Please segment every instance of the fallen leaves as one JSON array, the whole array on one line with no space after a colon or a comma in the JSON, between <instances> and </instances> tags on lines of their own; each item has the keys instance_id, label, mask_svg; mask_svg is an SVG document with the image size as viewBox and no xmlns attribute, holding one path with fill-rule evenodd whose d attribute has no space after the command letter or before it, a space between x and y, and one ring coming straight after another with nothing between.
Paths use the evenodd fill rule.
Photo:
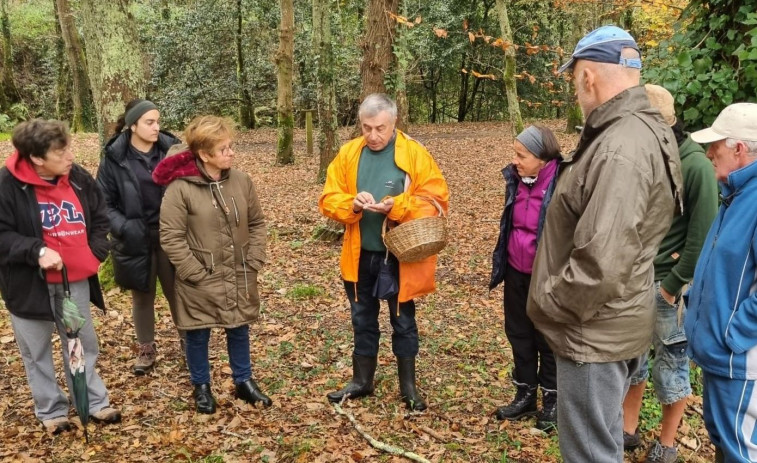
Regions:
<instances>
[{"instance_id":1,"label":"fallen leaves","mask_svg":"<svg viewBox=\"0 0 757 463\"><path fill-rule=\"evenodd\" d=\"M373 449L326 402L325 394L345 384L351 377L352 334L349 307L339 275L340 245L316 241L311 233L323 221L315 206L322 187L316 180L318 156L306 157L303 131L296 131L296 163L288 167L274 167L276 131L265 129L242 134L235 143L237 167L252 174L268 223L268 263L258 276L262 305L260 320L250 328L254 379L275 401L270 409L257 408L235 399L223 330L213 330L210 345L212 389L219 405L216 415L195 414L192 389L180 349L179 339L164 301L160 298L155 316L159 359L154 371L142 378L132 376L134 334L129 293L115 289L106 292L108 313L93 312L101 349L98 365L114 404L123 410L124 423L113 426L90 425L90 447L85 446L80 430L52 437L44 433L33 414L33 404L6 310L0 310L0 417L0 461L192 461L345 462L404 461ZM512 159L512 128L506 123L465 123L410 127L409 133L422 142L434 156L449 183L451 193L450 244L439 256L436 293L416 302L421 346L418 362L418 385L431 407L423 414L408 414L399 399L395 360L391 350L391 326L384 306L379 320L382 334L375 395L343 404L375 438L421 454L433 462L500 461L505 452L509 461L557 462L556 441L532 430L533 420L512 423L494 421L489 414L513 395L510 384L511 354L503 332L502 292L487 290L491 251L495 243L504 195L500 170ZM77 158L93 173L98 168L96 135L76 135ZM690 428L680 449L685 459L698 441L697 454L712 456L704 429ZM565 152L574 146L577 136L562 133L563 121L540 121L554 130ZM58 378L63 386L58 339L54 336ZM0 145L0 153L10 153L8 142ZM495 37L489 45L504 47ZM702 408L695 396L692 406Z\"/></svg>"}]
</instances>

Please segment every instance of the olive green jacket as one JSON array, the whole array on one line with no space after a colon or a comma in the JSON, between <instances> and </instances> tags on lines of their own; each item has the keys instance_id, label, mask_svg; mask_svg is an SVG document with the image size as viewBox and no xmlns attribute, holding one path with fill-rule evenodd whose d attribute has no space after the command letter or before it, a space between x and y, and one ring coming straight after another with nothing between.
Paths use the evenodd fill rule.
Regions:
<instances>
[{"instance_id":1,"label":"olive green jacket","mask_svg":"<svg viewBox=\"0 0 757 463\"><path fill-rule=\"evenodd\" d=\"M555 192L548 207L541 241L538 247L532 275L527 311L534 324L544 335L555 354L579 362L610 362L635 358L649 348L655 316L653 260L663 237L669 228L676 208L680 211L681 185L680 162L675 137L659 113L651 108L644 87L637 86L624 91L598 107L589 114L577 148L560 166Z\"/></svg>"},{"instance_id":2,"label":"olive green jacket","mask_svg":"<svg viewBox=\"0 0 757 463\"><path fill-rule=\"evenodd\" d=\"M176 269L177 325L179 329L196 329L212 327L234 328L257 320L260 304L257 286L257 274L265 261L266 231L263 214L253 183L248 175L235 169L224 171L219 181L212 181L196 162L189 151L167 158L159 164L152 176L157 183L168 184L161 208L160 219L161 245Z\"/></svg>"}]
</instances>

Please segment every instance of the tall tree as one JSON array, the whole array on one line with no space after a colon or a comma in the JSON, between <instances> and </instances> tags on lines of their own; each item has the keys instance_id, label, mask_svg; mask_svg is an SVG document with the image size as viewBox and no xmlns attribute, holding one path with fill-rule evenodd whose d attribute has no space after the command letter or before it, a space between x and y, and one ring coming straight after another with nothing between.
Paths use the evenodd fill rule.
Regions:
<instances>
[{"instance_id":1,"label":"tall tree","mask_svg":"<svg viewBox=\"0 0 757 463\"><path fill-rule=\"evenodd\" d=\"M71 75L73 90L71 97L73 104L73 113L71 117L71 128L73 132L84 131L92 131L96 125L93 115L93 109L92 93L89 81L86 57L75 21L73 13L68 0L55 0L56 11L60 26L60 32L64 42L67 60Z\"/></svg>"},{"instance_id":2,"label":"tall tree","mask_svg":"<svg viewBox=\"0 0 757 463\"><path fill-rule=\"evenodd\" d=\"M15 83L13 72L13 53L10 24L8 13L8 0L0 0L0 22L2 50L2 77L0 81L2 85L2 95L0 98L0 106L4 111L11 105L20 101L20 96Z\"/></svg>"},{"instance_id":3,"label":"tall tree","mask_svg":"<svg viewBox=\"0 0 757 463\"><path fill-rule=\"evenodd\" d=\"M566 107L566 132L571 133L576 132L578 127L580 127L584 124L582 111L575 97L575 81L571 73L566 89L565 95ZM571 32L568 36L568 40L571 45L563 48L567 50L572 50L578 42L581 38L583 34L582 29L577 25L580 24L578 13L568 16L574 18L573 24L567 25Z\"/></svg>"},{"instance_id":4,"label":"tall tree","mask_svg":"<svg viewBox=\"0 0 757 463\"><path fill-rule=\"evenodd\" d=\"M235 36L236 46L237 78L239 89L239 97L240 101L239 108L239 117L240 123L243 127L253 129L255 128L255 123L254 108L251 95L248 86L248 77L244 59L243 46L243 32L242 21L243 15L242 0L237 0L236 5L236 32Z\"/></svg>"},{"instance_id":5,"label":"tall tree","mask_svg":"<svg viewBox=\"0 0 757 463\"><path fill-rule=\"evenodd\" d=\"M507 106L509 117L514 134L520 133L523 129L523 125L517 91L517 87L515 75L516 63L514 47L508 47L505 51L503 84L507 99ZM508 43L513 43L513 36L508 15L507 6L507 0L496 0L496 7L499 17L502 39Z\"/></svg>"},{"instance_id":6,"label":"tall tree","mask_svg":"<svg viewBox=\"0 0 757 463\"><path fill-rule=\"evenodd\" d=\"M70 108L71 98L67 90L70 86L71 77L66 59L65 44L63 39L57 7L55 5L55 1L53 1L56 37L55 46L55 61L58 72L55 95L55 119L62 120L68 119L71 112Z\"/></svg>"},{"instance_id":7,"label":"tall tree","mask_svg":"<svg viewBox=\"0 0 757 463\"><path fill-rule=\"evenodd\" d=\"M139 43L135 21L129 11L129 0L114 0L107 2L99 0L80 0L82 23L87 50L88 70L101 142L114 130L118 118L127 102L135 98L144 97L146 88L147 77L145 60Z\"/></svg>"},{"instance_id":8,"label":"tall tree","mask_svg":"<svg viewBox=\"0 0 757 463\"><path fill-rule=\"evenodd\" d=\"M290 164L294 162L293 143L294 118L293 101L293 89L292 85L293 75L294 29L294 9L293 0L280 0L281 18L279 36L279 46L275 60L278 68L277 81L278 140L277 149L277 164Z\"/></svg>"},{"instance_id":9,"label":"tall tree","mask_svg":"<svg viewBox=\"0 0 757 463\"><path fill-rule=\"evenodd\" d=\"M366 21L365 32L361 45L363 52L363 59L360 66L362 88L361 89L361 101L368 95L374 93L387 93L385 79L391 72L394 58L393 46L396 29L396 23L388 13L397 15L398 0L368 0L368 9L365 15Z\"/></svg>"},{"instance_id":10,"label":"tall tree","mask_svg":"<svg viewBox=\"0 0 757 463\"><path fill-rule=\"evenodd\" d=\"M319 147L320 159L318 177L319 181L324 181L328 166L335 157L339 143L335 85L335 67L331 32L330 5L333 0L313 0L312 4L313 26L313 48L315 55L317 90L317 105L319 125Z\"/></svg>"},{"instance_id":11,"label":"tall tree","mask_svg":"<svg viewBox=\"0 0 757 463\"><path fill-rule=\"evenodd\" d=\"M409 29L407 25L403 23L397 26L396 37L396 43L393 48L396 62L395 81L395 92L398 111L397 126L400 130L406 130L406 126L409 122L409 105L407 91L407 77L412 55L409 45L408 38ZM406 0L398 0L398 7L403 17L407 17L408 13Z\"/></svg>"}]
</instances>

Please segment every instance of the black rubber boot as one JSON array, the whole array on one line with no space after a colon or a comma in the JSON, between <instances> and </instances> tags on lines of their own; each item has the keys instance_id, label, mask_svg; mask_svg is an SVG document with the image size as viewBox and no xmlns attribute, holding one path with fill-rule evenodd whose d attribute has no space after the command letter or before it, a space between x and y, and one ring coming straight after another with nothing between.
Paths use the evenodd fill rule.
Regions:
<instances>
[{"instance_id":1,"label":"black rubber boot","mask_svg":"<svg viewBox=\"0 0 757 463\"><path fill-rule=\"evenodd\" d=\"M209 384L200 384L194 386L194 390L193 394L197 412L205 414L213 414L216 410L216 402L211 392Z\"/></svg>"},{"instance_id":2,"label":"black rubber boot","mask_svg":"<svg viewBox=\"0 0 757 463\"><path fill-rule=\"evenodd\" d=\"M341 402L344 396L348 396L349 400L370 395L374 392L374 377L377 364L377 357L369 357L357 355L353 355L353 379L344 388L327 394L328 400L333 403L337 403Z\"/></svg>"},{"instance_id":3,"label":"black rubber boot","mask_svg":"<svg viewBox=\"0 0 757 463\"><path fill-rule=\"evenodd\" d=\"M553 390L546 390L542 388L542 407L537 416L536 428L546 432L550 432L557 429L557 391Z\"/></svg>"},{"instance_id":4,"label":"black rubber boot","mask_svg":"<svg viewBox=\"0 0 757 463\"><path fill-rule=\"evenodd\" d=\"M415 372L415 357L404 357L406 358L397 357L398 372L401 397L408 409L415 411L423 411L428 407L416 389Z\"/></svg>"},{"instance_id":5,"label":"black rubber boot","mask_svg":"<svg viewBox=\"0 0 757 463\"><path fill-rule=\"evenodd\" d=\"M537 385L526 385L516 384L517 390L516 395L510 404L498 408L495 413L496 418L500 420L517 420L537 414Z\"/></svg>"},{"instance_id":6,"label":"black rubber boot","mask_svg":"<svg viewBox=\"0 0 757 463\"><path fill-rule=\"evenodd\" d=\"M260 401L265 408L272 406L272 400L260 390L258 386L254 380L248 379L247 381L236 384L236 397L241 399L253 405Z\"/></svg>"}]
</instances>

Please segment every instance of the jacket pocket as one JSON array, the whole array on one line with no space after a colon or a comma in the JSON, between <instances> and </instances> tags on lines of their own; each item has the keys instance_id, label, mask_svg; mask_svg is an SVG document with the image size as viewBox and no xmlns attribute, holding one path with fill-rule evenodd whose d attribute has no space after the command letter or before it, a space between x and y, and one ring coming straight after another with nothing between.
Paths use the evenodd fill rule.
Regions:
<instances>
[{"instance_id":1,"label":"jacket pocket","mask_svg":"<svg viewBox=\"0 0 757 463\"><path fill-rule=\"evenodd\" d=\"M124 224L116 237L123 245L120 251L127 255L139 255L144 254L149 247L147 236L148 236L146 225L142 219L128 219Z\"/></svg>"},{"instance_id":2,"label":"jacket pocket","mask_svg":"<svg viewBox=\"0 0 757 463\"><path fill-rule=\"evenodd\" d=\"M212 275L215 271L215 260L212 251L204 248L190 248L190 250L194 256L202 265L206 271L208 275Z\"/></svg>"}]
</instances>

